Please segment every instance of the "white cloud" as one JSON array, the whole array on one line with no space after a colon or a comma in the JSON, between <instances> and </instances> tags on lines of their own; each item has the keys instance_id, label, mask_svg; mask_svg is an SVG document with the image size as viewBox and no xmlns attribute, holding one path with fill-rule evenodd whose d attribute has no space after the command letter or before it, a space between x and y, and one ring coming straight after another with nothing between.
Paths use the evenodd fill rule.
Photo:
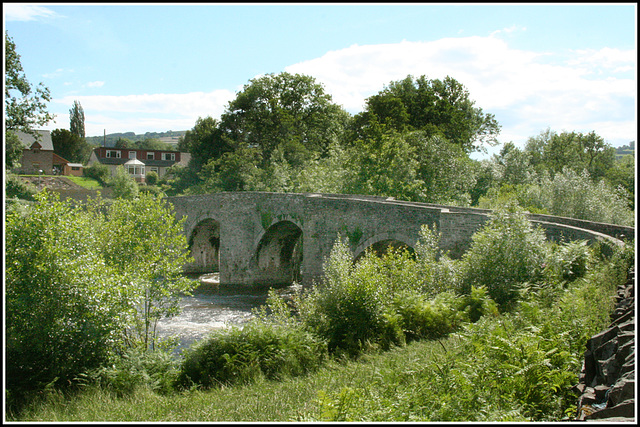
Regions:
<instances>
[{"instance_id":1,"label":"white cloud","mask_svg":"<svg viewBox=\"0 0 640 427\"><path fill-rule=\"evenodd\" d=\"M54 18L60 16L56 13L44 7L24 4L3 4L3 13L5 21L32 21L41 18Z\"/></svg>"},{"instance_id":2,"label":"white cloud","mask_svg":"<svg viewBox=\"0 0 640 427\"><path fill-rule=\"evenodd\" d=\"M615 49L583 50L565 53L516 50L498 36L443 38L435 41L371 45L354 45L341 50L331 51L320 57L288 66L284 71L314 76L333 97L334 101L353 114L362 111L367 97L377 93L391 82L403 79L409 75L441 79L449 75L463 84L478 107L494 115L502 126L501 141L512 141L522 147L526 139L546 129L586 132L593 130L615 146L625 144L635 138L636 51ZM212 116L218 118L236 93L225 89L211 92L195 92L183 94L153 94L118 96L70 96L53 100L52 104L60 105L60 113L66 113L75 100L79 100L85 110L87 134L100 136L105 128L110 132L132 131L138 132L191 129L198 117ZM499 31L503 33L520 29L514 28Z\"/></svg>"},{"instance_id":3,"label":"white cloud","mask_svg":"<svg viewBox=\"0 0 640 427\"><path fill-rule=\"evenodd\" d=\"M90 82L86 83L86 86L92 88L96 87L100 87L104 86L105 82L103 81L92 81L94 82Z\"/></svg>"},{"instance_id":4,"label":"white cloud","mask_svg":"<svg viewBox=\"0 0 640 427\"><path fill-rule=\"evenodd\" d=\"M614 71L635 71L636 50L603 49L572 52L569 58L556 53L527 51L511 48L506 41L494 36L474 37L447 38L428 42L406 42L363 46L355 45L341 50L328 52L321 57L289 66L284 71L311 75L323 84L336 102L352 113L362 111L366 98L378 92L391 82L403 79L408 75L441 79L449 75L463 84L469 91L471 99L486 112L495 114L503 128L500 141L523 141L548 127L554 130L597 130L598 125L605 139L613 137L603 132L612 130L622 116L632 121L634 111L627 111L635 102L636 85L634 77L613 75ZM616 138L635 138L629 126L623 126L627 136L621 136L622 130L615 132ZM502 121L501 113L509 118L509 122ZM514 27L498 32L509 32L518 29Z\"/></svg>"},{"instance_id":5,"label":"white cloud","mask_svg":"<svg viewBox=\"0 0 640 427\"><path fill-rule=\"evenodd\" d=\"M191 129L199 117L211 116L218 119L226 107L228 102L235 97L235 93L227 90L218 90L211 92L194 92L183 94L152 94L117 96L98 95L94 96L70 96L51 100L56 109L56 122L50 124L45 128L52 129L69 126L65 114L76 99L82 105L85 115L85 128L88 136L102 135L104 129L107 129L107 133L132 131L138 133L143 133L151 131L182 130Z\"/></svg>"}]
</instances>

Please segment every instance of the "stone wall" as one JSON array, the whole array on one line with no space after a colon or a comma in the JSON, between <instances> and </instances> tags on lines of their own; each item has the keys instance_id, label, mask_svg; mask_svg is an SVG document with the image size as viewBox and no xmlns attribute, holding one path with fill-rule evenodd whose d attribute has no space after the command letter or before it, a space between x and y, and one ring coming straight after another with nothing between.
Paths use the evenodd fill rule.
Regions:
<instances>
[{"instance_id":1,"label":"stone wall","mask_svg":"<svg viewBox=\"0 0 640 427\"><path fill-rule=\"evenodd\" d=\"M355 258L368 247L378 243L397 242L413 247L418 239L422 225L435 225L442 236L439 246L453 258L459 258L470 246L473 235L489 218L487 210L446 206L402 201L393 199L367 196L308 193L225 192L211 194L171 197L167 200L174 205L177 218L187 217L184 227L187 238L193 241L193 232L208 220L219 224L219 245L210 249L197 247L198 253L218 254L220 260L202 267L201 273L213 272L218 265L221 284L242 285L256 285L280 281L296 272L289 272L288 267L296 267L302 284L309 284L322 277L324 262L339 235L347 241ZM632 235L635 229L568 219L537 215L531 221L541 226L550 240L581 240L606 242L602 249L622 243L613 236ZM293 237L299 237L300 261L292 261L290 257ZM271 262L267 263L265 248L269 248ZM281 266L283 271L273 270L274 266Z\"/></svg>"},{"instance_id":2,"label":"stone wall","mask_svg":"<svg viewBox=\"0 0 640 427\"><path fill-rule=\"evenodd\" d=\"M611 316L611 323L608 329L590 338L586 345L583 368L579 378L579 383L574 388L580 395L578 403L577 420L613 421L632 421L635 417L635 271L631 270L626 284L618 288L615 309Z\"/></svg>"}]
</instances>

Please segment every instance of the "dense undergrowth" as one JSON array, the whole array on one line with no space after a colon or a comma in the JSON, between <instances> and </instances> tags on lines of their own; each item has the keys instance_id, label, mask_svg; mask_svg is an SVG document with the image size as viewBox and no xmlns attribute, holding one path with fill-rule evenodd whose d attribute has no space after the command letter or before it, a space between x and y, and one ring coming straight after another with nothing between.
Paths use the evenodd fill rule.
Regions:
<instances>
[{"instance_id":1,"label":"dense undergrowth","mask_svg":"<svg viewBox=\"0 0 640 427\"><path fill-rule=\"evenodd\" d=\"M576 398L571 389L578 381L586 340L607 325L616 287L624 282L634 258L633 247L617 248L612 256L604 257L597 246L588 246L585 242L551 243L515 209L503 209L474 237L472 246L461 260L453 260L438 250L438 233L425 226L413 257L407 252L389 252L381 257L369 253L354 265L347 245L339 240L325 264L325 282L285 300L273 293L248 326L215 332L185 352L179 361L162 352L134 353L114 359L111 365L82 375L78 391L65 394L51 388L42 390L32 404L9 418L17 420L228 421L545 421L569 419L575 414Z\"/></svg>"}]
</instances>

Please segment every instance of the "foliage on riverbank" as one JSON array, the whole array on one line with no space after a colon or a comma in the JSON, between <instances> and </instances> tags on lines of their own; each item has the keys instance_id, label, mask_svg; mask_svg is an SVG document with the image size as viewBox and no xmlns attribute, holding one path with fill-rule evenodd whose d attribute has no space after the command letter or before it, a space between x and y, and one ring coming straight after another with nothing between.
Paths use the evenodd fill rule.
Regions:
<instances>
[{"instance_id":1,"label":"foliage on riverbank","mask_svg":"<svg viewBox=\"0 0 640 427\"><path fill-rule=\"evenodd\" d=\"M288 303L273 294L247 331L234 330L212 335L193 349L182 362L150 354L134 356L85 380L84 391L67 396L49 387L14 420L83 421L414 421L532 421L569 419L577 404L571 386L576 384L586 340L607 325L616 286L625 282L627 270L633 264L633 247L627 247L606 259L596 250L580 243L546 245L540 265L545 264L536 281L514 283L514 300L498 309L485 288L472 287L470 294L431 293L441 277L454 277L463 290L465 259L453 261L442 255L431 261L431 275L420 273L420 262L403 253L392 253L380 258L370 255L354 266L338 244L327 264L327 283L309 292L301 292ZM177 378L189 371L198 371L207 381L198 380L194 374L176 391ZM435 235L425 232L419 253L428 254ZM228 377L215 377L220 371Z\"/></svg>"}]
</instances>

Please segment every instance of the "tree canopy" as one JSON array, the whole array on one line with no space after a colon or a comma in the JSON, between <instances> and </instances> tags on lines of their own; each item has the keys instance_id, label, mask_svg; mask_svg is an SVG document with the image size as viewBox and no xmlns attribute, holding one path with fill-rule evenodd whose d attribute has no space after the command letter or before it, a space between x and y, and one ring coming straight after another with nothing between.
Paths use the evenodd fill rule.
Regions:
<instances>
[{"instance_id":1,"label":"tree canopy","mask_svg":"<svg viewBox=\"0 0 640 427\"><path fill-rule=\"evenodd\" d=\"M365 110L356 120L358 124L357 130L359 134L377 125L381 125L388 129L393 129L400 132L418 130L426 131L428 135L441 135L451 142L458 145L468 153L474 151L483 149L484 144L496 145L500 127L494 116L483 112L481 108L475 107L466 88L456 80L448 76L443 79L427 79L424 75L414 80L411 75L402 80L392 82L383 90L367 99Z\"/></svg>"}]
</instances>

